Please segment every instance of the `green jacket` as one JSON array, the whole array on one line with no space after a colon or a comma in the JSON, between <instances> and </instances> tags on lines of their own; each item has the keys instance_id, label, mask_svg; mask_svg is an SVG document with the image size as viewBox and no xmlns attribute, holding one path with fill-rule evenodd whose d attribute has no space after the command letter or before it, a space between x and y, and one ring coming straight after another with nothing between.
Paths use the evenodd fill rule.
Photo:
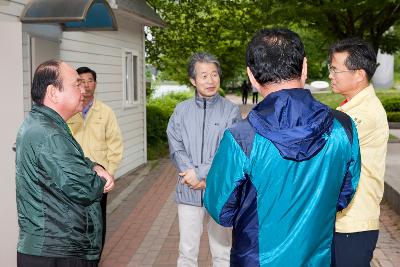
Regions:
<instances>
[{"instance_id":1,"label":"green jacket","mask_svg":"<svg viewBox=\"0 0 400 267\"><path fill-rule=\"evenodd\" d=\"M53 257L75 257L90 260L95 260L99 258L102 242L102 221L100 203L105 181L92 170L94 163L85 157L80 146L72 136L66 123L55 111L45 106L34 105L18 132L16 144L16 192L18 213L19 233L18 252L30 255Z\"/></svg>"}]
</instances>

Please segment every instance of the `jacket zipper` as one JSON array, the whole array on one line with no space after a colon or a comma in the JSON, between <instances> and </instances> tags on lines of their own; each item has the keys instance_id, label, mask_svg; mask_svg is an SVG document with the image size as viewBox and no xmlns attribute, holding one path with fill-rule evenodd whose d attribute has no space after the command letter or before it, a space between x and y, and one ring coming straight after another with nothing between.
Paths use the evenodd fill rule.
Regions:
<instances>
[{"instance_id":1,"label":"jacket zipper","mask_svg":"<svg viewBox=\"0 0 400 267\"><path fill-rule=\"evenodd\" d=\"M204 97L203 101L204 105L203 106L203 121L202 138L201 155L201 164L203 164L203 158L204 142L205 127L206 113L206 100ZM203 206L203 189L201 189L201 206Z\"/></svg>"},{"instance_id":2,"label":"jacket zipper","mask_svg":"<svg viewBox=\"0 0 400 267\"><path fill-rule=\"evenodd\" d=\"M204 139L205 127L206 111L206 100L204 97L203 101L204 99L203 112L203 121L202 138L201 155L201 164L203 164L203 157L204 143Z\"/></svg>"}]
</instances>

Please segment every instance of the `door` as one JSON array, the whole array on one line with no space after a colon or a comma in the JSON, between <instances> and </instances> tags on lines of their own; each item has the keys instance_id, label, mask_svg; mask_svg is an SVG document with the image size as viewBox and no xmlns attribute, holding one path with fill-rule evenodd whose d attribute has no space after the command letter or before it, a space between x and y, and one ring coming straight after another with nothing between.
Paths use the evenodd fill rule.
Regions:
<instances>
[{"instance_id":1,"label":"door","mask_svg":"<svg viewBox=\"0 0 400 267\"><path fill-rule=\"evenodd\" d=\"M51 59L59 59L59 44L58 40L53 40L41 38L42 37L31 36L30 40L31 48L31 62L32 78L34 72L39 65L44 62Z\"/></svg>"}]
</instances>

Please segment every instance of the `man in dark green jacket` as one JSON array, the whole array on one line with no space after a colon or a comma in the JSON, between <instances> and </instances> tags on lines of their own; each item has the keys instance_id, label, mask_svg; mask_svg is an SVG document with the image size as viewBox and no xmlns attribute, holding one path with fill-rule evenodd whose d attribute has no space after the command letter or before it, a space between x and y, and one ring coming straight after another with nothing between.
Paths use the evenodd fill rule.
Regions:
<instances>
[{"instance_id":1,"label":"man in dark green jacket","mask_svg":"<svg viewBox=\"0 0 400 267\"><path fill-rule=\"evenodd\" d=\"M79 76L75 70L64 62L52 60L39 65L33 79L31 95L34 102L32 109L24 121L17 135L16 150L16 190L19 226L20 227L17 260L18 266L28 266L32 267L41 266L97 266L101 247L102 222L100 202L103 192L109 192L114 186L114 179L102 167L84 157L81 147L72 136L65 121L78 112L82 110L83 90Z\"/></svg>"}]
</instances>

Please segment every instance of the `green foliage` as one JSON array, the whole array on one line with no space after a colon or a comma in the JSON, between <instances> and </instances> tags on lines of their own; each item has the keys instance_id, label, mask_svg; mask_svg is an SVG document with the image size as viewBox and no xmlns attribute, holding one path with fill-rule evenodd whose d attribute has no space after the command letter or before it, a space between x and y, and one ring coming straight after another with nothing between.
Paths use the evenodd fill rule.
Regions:
<instances>
[{"instance_id":1,"label":"green foliage","mask_svg":"<svg viewBox=\"0 0 400 267\"><path fill-rule=\"evenodd\" d=\"M387 117L389 122L400 122L400 112L387 112Z\"/></svg>"},{"instance_id":2,"label":"green foliage","mask_svg":"<svg viewBox=\"0 0 400 267\"><path fill-rule=\"evenodd\" d=\"M150 99L147 104L146 110L147 124L147 139L148 159L150 160L159 158L166 155L168 150L168 142L166 132L168 121L173 112L174 109L177 104L193 96L193 93L183 92L177 93L171 93L159 98Z\"/></svg>"},{"instance_id":3,"label":"green foliage","mask_svg":"<svg viewBox=\"0 0 400 267\"><path fill-rule=\"evenodd\" d=\"M328 55L327 53L328 49L328 44L326 38L319 32L313 29L308 28L304 28L293 26L292 30L298 33L302 39L305 47L307 60L308 72L308 79L312 81L317 80L325 79L329 76L327 65L327 59Z\"/></svg>"},{"instance_id":4,"label":"green foliage","mask_svg":"<svg viewBox=\"0 0 400 267\"><path fill-rule=\"evenodd\" d=\"M222 95L220 96L225 97L225 95L226 95L224 90L221 88L218 90L219 95Z\"/></svg>"},{"instance_id":5,"label":"green foliage","mask_svg":"<svg viewBox=\"0 0 400 267\"><path fill-rule=\"evenodd\" d=\"M400 122L400 91L396 90L376 90L376 94L381 101L386 111L388 120L390 122ZM332 108L338 107L340 103L344 100L344 97L338 94L335 94L331 92L323 92L319 93L313 93L313 97Z\"/></svg>"},{"instance_id":6,"label":"green foliage","mask_svg":"<svg viewBox=\"0 0 400 267\"><path fill-rule=\"evenodd\" d=\"M154 91L154 89L151 82L146 80L146 98L149 99L153 93Z\"/></svg>"},{"instance_id":7,"label":"green foliage","mask_svg":"<svg viewBox=\"0 0 400 267\"><path fill-rule=\"evenodd\" d=\"M387 112L400 112L400 98L391 98L389 99L385 99L382 103L384 107Z\"/></svg>"},{"instance_id":8,"label":"green foliage","mask_svg":"<svg viewBox=\"0 0 400 267\"><path fill-rule=\"evenodd\" d=\"M393 98L388 98L382 101L382 103L387 113L387 117L389 122L400 122L400 97L395 97Z\"/></svg>"},{"instance_id":9,"label":"green foliage","mask_svg":"<svg viewBox=\"0 0 400 267\"><path fill-rule=\"evenodd\" d=\"M224 87L233 87L245 77L245 50L248 42L254 33L259 29L274 26L288 27L299 33L303 40L306 48L309 68L308 75L311 80L327 77L326 59L329 45L336 40L351 36L359 36L371 42L377 52L380 47L383 51L390 52L400 51L400 4L398 0L328 0L313 1L307 0L208 0L185 1L181 0L146 0L165 21L169 25L165 28L151 27L146 33L146 52L148 62L164 72L165 78L177 81L184 84L188 83L186 71L188 57L195 51L207 51L217 56L221 63Z\"/></svg>"},{"instance_id":10,"label":"green foliage","mask_svg":"<svg viewBox=\"0 0 400 267\"><path fill-rule=\"evenodd\" d=\"M314 98L325 104L330 107L334 109L339 106L339 105L344 99L345 98L341 95L332 93L332 92L325 92L323 93L313 93Z\"/></svg>"},{"instance_id":11,"label":"green foliage","mask_svg":"<svg viewBox=\"0 0 400 267\"><path fill-rule=\"evenodd\" d=\"M375 89L375 92L378 97L382 103L385 102L390 99L396 98L400 98L400 91L395 89L389 89L391 90L384 89L380 89L380 90Z\"/></svg>"},{"instance_id":12,"label":"green foliage","mask_svg":"<svg viewBox=\"0 0 400 267\"><path fill-rule=\"evenodd\" d=\"M269 2L273 2L273 16L279 23L290 23L313 29L319 32L325 37L324 39L329 43L342 38L353 36L358 36L370 41L376 51L380 48L385 51L390 53L399 50L399 34L395 31L391 31L391 26L395 25L400 19L400 5L399 1L389 0L365 0L361 1L357 0L336 0L332 1L324 0L319 1L299 0L263 0Z\"/></svg>"},{"instance_id":13,"label":"green foliage","mask_svg":"<svg viewBox=\"0 0 400 267\"><path fill-rule=\"evenodd\" d=\"M204 0L188 1L149 0L147 1L166 22L169 25L165 28L152 27L147 31L146 48L147 60L171 79L184 84L188 83L186 70L188 58L196 51L206 51L212 53L220 60L223 76L222 81L223 85L233 81L241 80L245 75L245 47L252 34L262 26L256 23L258 17L266 14L260 10L261 6L253 1L247 0L219 1Z\"/></svg>"}]
</instances>

